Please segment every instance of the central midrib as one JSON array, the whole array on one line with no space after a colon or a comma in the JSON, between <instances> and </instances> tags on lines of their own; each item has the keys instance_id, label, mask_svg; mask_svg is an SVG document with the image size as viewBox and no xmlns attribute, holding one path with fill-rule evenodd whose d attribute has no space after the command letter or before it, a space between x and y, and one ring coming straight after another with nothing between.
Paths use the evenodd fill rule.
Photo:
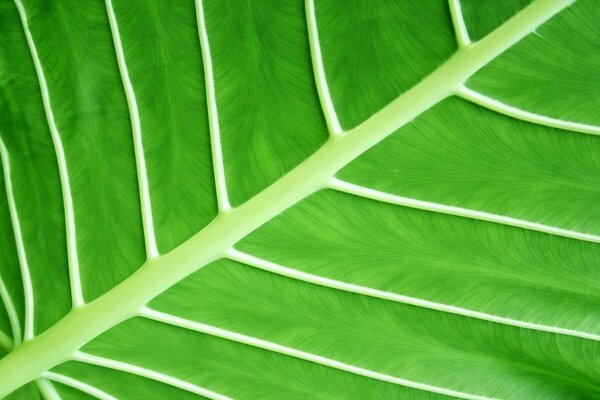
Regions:
<instances>
[{"instance_id":1,"label":"central midrib","mask_svg":"<svg viewBox=\"0 0 600 400\"><path fill-rule=\"evenodd\" d=\"M485 38L470 46L461 48L441 66L416 85L354 129L340 136L332 136L324 146L287 174L241 206L220 215L202 230L168 254L148 261L126 280L93 302L73 310L55 325L39 336L24 343L0 361L0 399L24 384L39 377L45 371L71 358L76 351L88 342L125 319L135 316L141 308L153 298L198 269L223 256L235 243L260 226L314 192L326 187L328 179L343 167L364 152L438 102L453 93L475 72L575 0L536 0Z\"/></svg>"}]
</instances>

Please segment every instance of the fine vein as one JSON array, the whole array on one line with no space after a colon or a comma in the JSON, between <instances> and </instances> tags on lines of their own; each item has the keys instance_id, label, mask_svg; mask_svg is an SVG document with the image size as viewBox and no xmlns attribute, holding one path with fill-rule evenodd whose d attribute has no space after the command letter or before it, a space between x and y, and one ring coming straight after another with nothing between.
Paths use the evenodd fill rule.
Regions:
<instances>
[{"instance_id":1,"label":"fine vein","mask_svg":"<svg viewBox=\"0 0 600 400\"><path fill-rule=\"evenodd\" d=\"M571 329L522 321L445 304L370 288L304 272L268 261L234 249L228 251L228 258L237 262L266 271L298 280L322 286L344 291L425 308L478 319L501 324L534 330L600 341L600 335Z\"/></svg>"},{"instance_id":2,"label":"fine vein","mask_svg":"<svg viewBox=\"0 0 600 400\"><path fill-rule=\"evenodd\" d=\"M24 245L20 223L15 201L12 185L9 155L4 143L0 137L0 157L2 161L9 210L12 223L19 262L22 276L24 292L25 313L24 330L23 340L33 339L34 297L30 273L27 257Z\"/></svg>"},{"instance_id":3,"label":"fine vein","mask_svg":"<svg viewBox=\"0 0 600 400\"><path fill-rule=\"evenodd\" d=\"M455 30L455 34L457 42L460 47L468 46L471 42L465 23L462 13L461 7L460 0L448 0L453 24Z\"/></svg>"},{"instance_id":4,"label":"fine vein","mask_svg":"<svg viewBox=\"0 0 600 400\"><path fill-rule=\"evenodd\" d=\"M89 395L101 400L117 400L116 398L101 390L93 386L86 383L80 381L71 377L50 371L43 373L42 377L47 379L53 381L60 383L78 390Z\"/></svg>"},{"instance_id":5,"label":"fine vein","mask_svg":"<svg viewBox=\"0 0 600 400\"><path fill-rule=\"evenodd\" d=\"M156 241L153 221L151 201L143 145L140 118L135 93L129 76L117 21L112 5L112 0L106 0L106 6L118 64L126 95L132 127L134 148L138 181L143 227L147 257L151 259L159 256Z\"/></svg>"},{"instance_id":6,"label":"fine vein","mask_svg":"<svg viewBox=\"0 0 600 400\"><path fill-rule=\"evenodd\" d=\"M399 196L357 185L335 178L329 180L329 188L357 196L397 205L439 213L458 216L472 219L496 223L549 234L574 239L591 242L600 243L600 236L556 227L524 220L501 215L480 211L447 205Z\"/></svg>"},{"instance_id":7,"label":"fine vein","mask_svg":"<svg viewBox=\"0 0 600 400\"><path fill-rule=\"evenodd\" d=\"M153 370L148 369L116 360L101 357L79 351L74 355L73 360L89 364L103 367L132 374L156 381L193 393L200 395L213 400L233 400L228 397L190 383Z\"/></svg>"},{"instance_id":8,"label":"fine vein","mask_svg":"<svg viewBox=\"0 0 600 400\"><path fill-rule=\"evenodd\" d=\"M14 342L13 345L17 346L21 344L21 328L18 315L14 304L2 277L0 273L0 297L6 309L10 324L13 338Z\"/></svg>"},{"instance_id":9,"label":"fine vein","mask_svg":"<svg viewBox=\"0 0 600 400\"><path fill-rule=\"evenodd\" d=\"M83 345L125 319L137 314L138 310L154 297L200 268L223 256L230 247L258 227L324 186L335 173L361 154L440 101L450 95L473 74L552 16L571 4L575 0L536 0L477 43L460 49L427 77L352 130L338 136L332 136L328 142L303 162L270 186L240 206L219 215L202 230L170 252L156 259L150 259L127 279L102 296L82 307L74 309L56 324L34 339L14 350L0 361L0 375L5 379L0 388L0 397L4 396L61 362L67 360Z\"/></svg>"},{"instance_id":10,"label":"fine vein","mask_svg":"<svg viewBox=\"0 0 600 400\"><path fill-rule=\"evenodd\" d=\"M316 18L314 0L306 0L305 3L309 42L312 62L316 85L328 130L331 135L338 135L343 132L338 119L330 94L324 68L319 40L318 28Z\"/></svg>"},{"instance_id":11,"label":"fine vein","mask_svg":"<svg viewBox=\"0 0 600 400\"><path fill-rule=\"evenodd\" d=\"M74 307L78 307L84 303L81 287L78 256L77 251L75 222L72 198L65 154L61 139L56 125L44 72L37 51L35 44L28 25L27 16L26 12L21 0L14 0L18 10L26 38L32 57L40 87L44 109L56 154L64 206L66 238L67 252L72 303Z\"/></svg>"},{"instance_id":12,"label":"fine vein","mask_svg":"<svg viewBox=\"0 0 600 400\"><path fill-rule=\"evenodd\" d=\"M4 350L5 352L9 352L13 349L14 343L12 339L4 332L0 330L0 349Z\"/></svg>"},{"instance_id":13,"label":"fine vein","mask_svg":"<svg viewBox=\"0 0 600 400\"><path fill-rule=\"evenodd\" d=\"M141 316L167 324L241 343L255 347L297 358L358 375L390 383L434 393L442 394L456 397L461 399L480 400L492 400L488 397L470 394L404 379L370 370L345 363L271 342L235 332L185 319L151 309L146 308L141 311Z\"/></svg>"},{"instance_id":14,"label":"fine vein","mask_svg":"<svg viewBox=\"0 0 600 400\"><path fill-rule=\"evenodd\" d=\"M198 30L204 69L208 115L212 154L214 175L218 208L221 213L226 212L231 209L228 197L220 135L220 131L215 91L212 61L209 42L206 28L202 0L195 0Z\"/></svg>"},{"instance_id":15,"label":"fine vein","mask_svg":"<svg viewBox=\"0 0 600 400\"><path fill-rule=\"evenodd\" d=\"M477 92L464 86L460 86L457 90L455 94L460 97L466 100L499 113L521 120L549 127L594 135L600 135L600 126L591 125L557 119L529 112L506 104Z\"/></svg>"},{"instance_id":16,"label":"fine vein","mask_svg":"<svg viewBox=\"0 0 600 400\"><path fill-rule=\"evenodd\" d=\"M51 382L43 378L39 378L35 382L42 396L46 400L61 400L61 396L57 392Z\"/></svg>"}]
</instances>

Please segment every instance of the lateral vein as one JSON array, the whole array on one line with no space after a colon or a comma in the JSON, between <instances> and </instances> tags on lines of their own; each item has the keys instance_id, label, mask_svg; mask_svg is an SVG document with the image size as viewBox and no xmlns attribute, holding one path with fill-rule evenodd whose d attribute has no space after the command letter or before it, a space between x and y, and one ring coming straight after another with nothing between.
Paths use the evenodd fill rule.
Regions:
<instances>
[{"instance_id":1,"label":"lateral vein","mask_svg":"<svg viewBox=\"0 0 600 400\"><path fill-rule=\"evenodd\" d=\"M455 32L456 39L459 47L464 47L470 45L471 43L468 32L462 13L461 7L460 0L448 0L452 20Z\"/></svg>"},{"instance_id":2,"label":"lateral vein","mask_svg":"<svg viewBox=\"0 0 600 400\"><path fill-rule=\"evenodd\" d=\"M82 292L77 249L75 219L70 185L66 159L62 142L56 125L44 72L38 55L36 46L29 28L28 24L26 11L21 0L14 0L20 16L24 32L32 57L40 87L44 109L56 154L64 206L66 239L67 252L72 303L74 307L78 307L84 304Z\"/></svg>"},{"instance_id":3,"label":"lateral vein","mask_svg":"<svg viewBox=\"0 0 600 400\"><path fill-rule=\"evenodd\" d=\"M2 277L0 273L0 298L5 306L11 327L13 338L11 346L11 349L14 345L15 347L21 344L21 328L19 318L14 304Z\"/></svg>"},{"instance_id":4,"label":"lateral vein","mask_svg":"<svg viewBox=\"0 0 600 400\"><path fill-rule=\"evenodd\" d=\"M306 0L305 4L309 42L314 75L316 85L327 126L331 135L339 135L344 132L339 122L331 96L326 77L319 40L318 28L314 3L314 0Z\"/></svg>"},{"instance_id":5,"label":"lateral vein","mask_svg":"<svg viewBox=\"0 0 600 400\"><path fill-rule=\"evenodd\" d=\"M54 387L51 382L43 378L38 378L35 382L42 396L46 400L61 400L61 396L58 393Z\"/></svg>"},{"instance_id":6,"label":"lateral vein","mask_svg":"<svg viewBox=\"0 0 600 400\"><path fill-rule=\"evenodd\" d=\"M399 196L357 185L335 178L329 180L329 188L346 193L361 197L396 205L434 212L501 224L563 237L589 242L600 243L600 236L556 227L511 217L480 211L410 198Z\"/></svg>"},{"instance_id":7,"label":"lateral vein","mask_svg":"<svg viewBox=\"0 0 600 400\"><path fill-rule=\"evenodd\" d=\"M140 118L135 93L129 76L123 48L116 18L112 4L112 0L106 0L105 2L112 35L121 78L123 83L128 105L132 128L134 149L141 207L142 220L147 257L151 259L158 257L159 254L156 242L148 180L145 157L143 147Z\"/></svg>"},{"instance_id":8,"label":"lateral vein","mask_svg":"<svg viewBox=\"0 0 600 400\"><path fill-rule=\"evenodd\" d=\"M82 346L111 327L136 314L139 308L171 286L209 263L223 256L228 249L252 231L309 195L324 187L334 174L358 156L437 103L455 92L471 75L555 14L571 4L575 0L536 0L483 39L458 51L428 76L358 126L342 135L333 137L307 159L270 186L230 212L220 214L204 228L172 251L158 258L149 260L128 278L103 295L83 307L73 310L59 322L34 339L14 350L0 361L0 376L7 377L6 384L0 385L0 397L7 395L23 384L36 378L53 366L67 359Z\"/></svg>"},{"instance_id":9,"label":"lateral vein","mask_svg":"<svg viewBox=\"0 0 600 400\"><path fill-rule=\"evenodd\" d=\"M600 135L600 126L591 125L557 119L529 112L506 104L492 98L488 97L465 86L461 86L457 90L455 94L461 98L486 108L511 117L517 119L553 128L594 135Z\"/></svg>"},{"instance_id":10,"label":"lateral vein","mask_svg":"<svg viewBox=\"0 0 600 400\"><path fill-rule=\"evenodd\" d=\"M303 351L246 335L178 317L148 308L144 308L141 312L140 316L167 324L237 342L270 351L308 361L346 372L394 384L434 393L442 394L463 399L476 400L493 400L489 397L476 395L462 392L427 384L417 382L381 373Z\"/></svg>"},{"instance_id":11,"label":"lateral vein","mask_svg":"<svg viewBox=\"0 0 600 400\"><path fill-rule=\"evenodd\" d=\"M228 197L221 142L219 121L214 82L211 52L205 21L202 0L195 0L200 45L201 49L204 69L206 93L210 134L213 165L216 192L218 208L221 213L229 211L231 207Z\"/></svg>"},{"instance_id":12,"label":"lateral vein","mask_svg":"<svg viewBox=\"0 0 600 400\"><path fill-rule=\"evenodd\" d=\"M10 163L8 151L2 139L0 137L0 155L2 160L6 190L10 215L13 227L17 251L23 283L24 293L25 312L24 331L23 340L31 340L34 336L33 330L34 320L34 297L29 267L23 240L21 228L12 186ZM20 343L20 339L14 338L17 345Z\"/></svg>"},{"instance_id":13,"label":"lateral vein","mask_svg":"<svg viewBox=\"0 0 600 400\"><path fill-rule=\"evenodd\" d=\"M50 371L47 371L42 376L43 378L69 386L82 392L89 395L101 400L116 400L118 399L101 390L91 385L78 380L71 377Z\"/></svg>"},{"instance_id":14,"label":"lateral vein","mask_svg":"<svg viewBox=\"0 0 600 400\"><path fill-rule=\"evenodd\" d=\"M287 277L321 286L372 297L439 311L478 319L495 323L533 330L587 339L596 341L600 341L600 335L587 332L528 322L463 308L413 297L380 290L340 281L304 272L268 261L231 248L228 254L228 259L256 268Z\"/></svg>"},{"instance_id":15,"label":"lateral vein","mask_svg":"<svg viewBox=\"0 0 600 400\"><path fill-rule=\"evenodd\" d=\"M4 332L0 330L0 348L4 350L4 351L8 353L9 352L13 349L14 343L10 336L8 335Z\"/></svg>"},{"instance_id":16,"label":"lateral vein","mask_svg":"<svg viewBox=\"0 0 600 400\"><path fill-rule=\"evenodd\" d=\"M93 365L99 366L132 374L156 381L193 393L200 395L213 400L232 400L231 398L201 387L156 371L119 361L101 357L79 351L74 354L73 360Z\"/></svg>"}]
</instances>

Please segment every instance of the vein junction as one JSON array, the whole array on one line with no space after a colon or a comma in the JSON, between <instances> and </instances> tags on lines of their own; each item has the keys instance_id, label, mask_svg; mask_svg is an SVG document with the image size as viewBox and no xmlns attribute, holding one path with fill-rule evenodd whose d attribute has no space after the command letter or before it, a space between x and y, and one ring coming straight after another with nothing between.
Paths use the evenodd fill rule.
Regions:
<instances>
[{"instance_id":1,"label":"vein junction","mask_svg":"<svg viewBox=\"0 0 600 400\"><path fill-rule=\"evenodd\" d=\"M9 383L0 387L0 397L8 394L25 383L41 376L68 384L99 398L113 398L89 385L47 371L55 365L70 359L99 364L99 358L78 352L80 347L103 332L127 318L139 315L210 332L236 340L241 340L333 367L398 384L469 399L488 399L484 397L449 390L385 375L297 351L234 333L218 332L213 328L175 319L171 316L159 315L145 307L149 300L201 267L221 257L237 258L250 265L312 282L368 295L385 296L376 291L301 273L231 250L233 244L264 223L317 190L330 186L340 190L349 189L342 181L331 180L337 171L359 155L438 102L453 94L477 97L462 86L468 77L555 14L571 4L574 0L537 0L478 43L470 43L462 20L458 1L451 1L454 21L459 24L456 37L463 41L457 53L430 75L353 130L342 134L329 95L322 66L312 0L308 0L307 5L314 67L320 88L319 92L332 137L322 148L277 182L237 208L229 209L223 171L215 167L215 176L220 193L220 215L208 226L170 253L160 256L153 250L149 194L144 184L143 151L136 149L141 201L147 200L145 231L147 235L149 259L138 271L108 293L92 302L78 307L57 324L39 336L18 347L0 362L0 375ZM203 26L202 3L197 1L198 22L207 79L207 94L210 109L214 91L206 31ZM227 399L222 395L134 366L131 371L211 398ZM133 89L128 81L124 56L120 54L120 66L129 101L135 138L141 150L141 131L135 121L137 113ZM217 167L221 166L217 111L215 102L211 110L211 137L213 141L213 154ZM568 334L552 327L537 326L492 316L477 316L472 311L472 316L520 326ZM392 300L409 302L433 308L450 307L398 296ZM16 0L27 37L31 38L27 24L27 17L20 0ZM116 51L121 51L114 13L112 22ZM47 90L41 65L37 72L43 90ZM45 104L49 121L52 110L47 100ZM111 360L106 363L126 368L117 361ZM29 43L35 59L35 45L31 39ZM444 309L449 312L464 313L468 311ZM65 338L64 331L74 332ZM477 101L492 103L479 97ZM69 184L65 166L64 177ZM110 15L111 9L109 0L107 6ZM393 198L398 202L406 200Z\"/></svg>"}]
</instances>

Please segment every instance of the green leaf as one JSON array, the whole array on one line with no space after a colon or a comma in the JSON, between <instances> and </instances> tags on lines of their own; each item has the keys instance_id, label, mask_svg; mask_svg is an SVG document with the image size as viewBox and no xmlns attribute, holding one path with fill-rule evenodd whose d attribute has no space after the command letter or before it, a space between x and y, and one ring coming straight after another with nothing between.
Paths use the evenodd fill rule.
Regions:
<instances>
[{"instance_id":1,"label":"green leaf","mask_svg":"<svg viewBox=\"0 0 600 400\"><path fill-rule=\"evenodd\" d=\"M169 1L84 0L80 1L1 0L0 13L0 300L0 397L10 399L445 399L600 399L600 132L597 71L600 67L600 5L594 0L475 1L471 0L409 0Z\"/></svg>"}]
</instances>

